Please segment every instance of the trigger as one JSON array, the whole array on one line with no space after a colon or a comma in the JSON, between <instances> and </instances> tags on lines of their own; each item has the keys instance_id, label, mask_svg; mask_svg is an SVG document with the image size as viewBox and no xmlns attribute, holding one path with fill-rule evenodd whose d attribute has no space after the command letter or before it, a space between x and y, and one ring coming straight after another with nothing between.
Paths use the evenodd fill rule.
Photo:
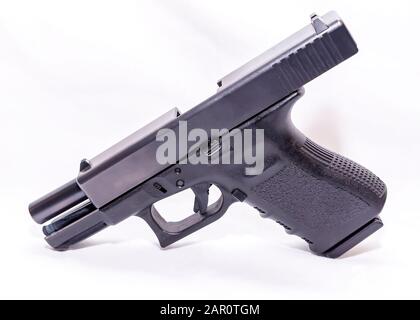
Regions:
<instances>
[{"instance_id":1,"label":"trigger","mask_svg":"<svg viewBox=\"0 0 420 320\"><path fill-rule=\"evenodd\" d=\"M202 214L206 212L208 204L209 189L212 185L209 183L201 183L193 186L191 188L195 194L194 207L193 209L195 213L199 213Z\"/></svg>"}]
</instances>

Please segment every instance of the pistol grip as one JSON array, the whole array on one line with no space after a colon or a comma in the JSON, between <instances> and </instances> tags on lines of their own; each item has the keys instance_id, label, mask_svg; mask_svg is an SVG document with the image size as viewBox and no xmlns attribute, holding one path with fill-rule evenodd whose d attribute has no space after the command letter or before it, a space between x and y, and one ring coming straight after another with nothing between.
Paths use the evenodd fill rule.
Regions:
<instances>
[{"instance_id":1,"label":"pistol grip","mask_svg":"<svg viewBox=\"0 0 420 320\"><path fill-rule=\"evenodd\" d=\"M255 127L265 129L266 143L266 159L270 159L258 181L246 186L250 189L248 201L260 211L264 217L269 217L285 227L288 232L299 236L309 243L310 249L316 253L331 257L337 257L345 252L381 227L382 223L378 216L384 205L387 192L385 183L370 171L349 159L323 148L306 137L296 129L291 121L290 114L294 101L283 108L279 108L257 122Z\"/></svg>"},{"instance_id":2,"label":"pistol grip","mask_svg":"<svg viewBox=\"0 0 420 320\"><path fill-rule=\"evenodd\" d=\"M341 156L326 150L307 139L305 143L295 154L295 159L286 164L282 163L276 173L253 188L258 198L254 202L265 214L285 227L288 232L298 235L308 242L311 250L317 253L331 257L338 257L382 226L382 222L377 217L385 202L386 196L386 188L384 183L371 172L354 162Z\"/></svg>"}]
</instances>

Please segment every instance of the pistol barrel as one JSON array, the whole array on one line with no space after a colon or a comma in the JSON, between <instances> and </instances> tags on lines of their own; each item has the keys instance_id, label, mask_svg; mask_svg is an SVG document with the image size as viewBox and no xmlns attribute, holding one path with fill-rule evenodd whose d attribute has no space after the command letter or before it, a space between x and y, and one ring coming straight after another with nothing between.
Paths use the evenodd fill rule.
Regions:
<instances>
[{"instance_id":1,"label":"pistol barrel","mask_svg":"<svg viewBox=\"0 0 420 320\"><path fill-rule=\"evenodd\" d=\"M32 217L37 223L41 224L53 218L78 204L87 199L85 193L81 190L76 181L77 180L73 180L60 187L37 200L33 202L29 205L29 211Z\"/></svg>"}]
</instances>

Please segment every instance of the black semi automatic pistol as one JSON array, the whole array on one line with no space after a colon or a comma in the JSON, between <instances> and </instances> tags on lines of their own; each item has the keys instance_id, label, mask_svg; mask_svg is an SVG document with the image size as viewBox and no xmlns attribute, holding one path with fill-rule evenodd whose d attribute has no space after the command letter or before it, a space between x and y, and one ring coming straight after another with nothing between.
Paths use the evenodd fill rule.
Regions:
<instances>
[{"instance_id":1,"label":"black semi automatic pistol","mask_svg":"<svg viewBox=\"0 0 420 320\"><path fill-rule=\"evenodd\" d=\"M302 86L357 53L357 45L337 13L331 12L321 17L312 14L310 24L269 50L217 82L217 93L182 115L177 109L173 109L91 160L82 160L77 178L30 204L29 210L33 219L41 224L54 220L43 227L47 242L54 248L62 250L94 234L131 216L143 218L155 233L161 246L165 247L220 218L234 202L245 202L258 210L262 216L272 219L284 227L288 233L297 235L306 241L313 252L329 257L338 257L380 228L382 223L378 216L386 201L386 186L380 179L368 170L354 162L322 147L303 135L293 124L290 116L293 105L304 93ZM264 130L263 168L259 174L249 175L245 164L202 163L192 164L185 160L195 154L213 158L216 150L219 158L232 159L238 151L233 148L221 148L223 140L246 131ZM167 222L155 208L154 203L189 188L195 193L192 215L178 222ZM166 130L172 130L176 136L177 152L174 162L162 163L157 160L157 153L162 144L160 136ZM209 140L201 145L187 140L185 148L179 148L181 127L185 121L190 129L198 129L208 134ZM221 190L221 197L214 204L208 205L208 190L212 184ZM214 128L224 133L214 137ZM253 146L257 148L259 142L254 139Z\"/></svg>"}]
</instances>

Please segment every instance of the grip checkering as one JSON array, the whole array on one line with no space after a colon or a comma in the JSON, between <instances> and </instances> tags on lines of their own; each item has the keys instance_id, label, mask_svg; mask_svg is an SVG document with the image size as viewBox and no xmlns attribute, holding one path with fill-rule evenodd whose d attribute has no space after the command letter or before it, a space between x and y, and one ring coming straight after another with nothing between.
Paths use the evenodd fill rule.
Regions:
<instances>
[{"instance_id":1,"label":"grip checkering","mask_svg":"<svg viewBox=\"0 0 420 320\"><path fill-rule=\"evenodd\" d=\"M384 182L369 170L351 160L328 150L324 148L307 138L304 145L302 146L302 150L308 155L331 168L335 172L360 184L367 188L374 193L380 198L385 194L386 188Z\"/></svg>"}]
</instances>

